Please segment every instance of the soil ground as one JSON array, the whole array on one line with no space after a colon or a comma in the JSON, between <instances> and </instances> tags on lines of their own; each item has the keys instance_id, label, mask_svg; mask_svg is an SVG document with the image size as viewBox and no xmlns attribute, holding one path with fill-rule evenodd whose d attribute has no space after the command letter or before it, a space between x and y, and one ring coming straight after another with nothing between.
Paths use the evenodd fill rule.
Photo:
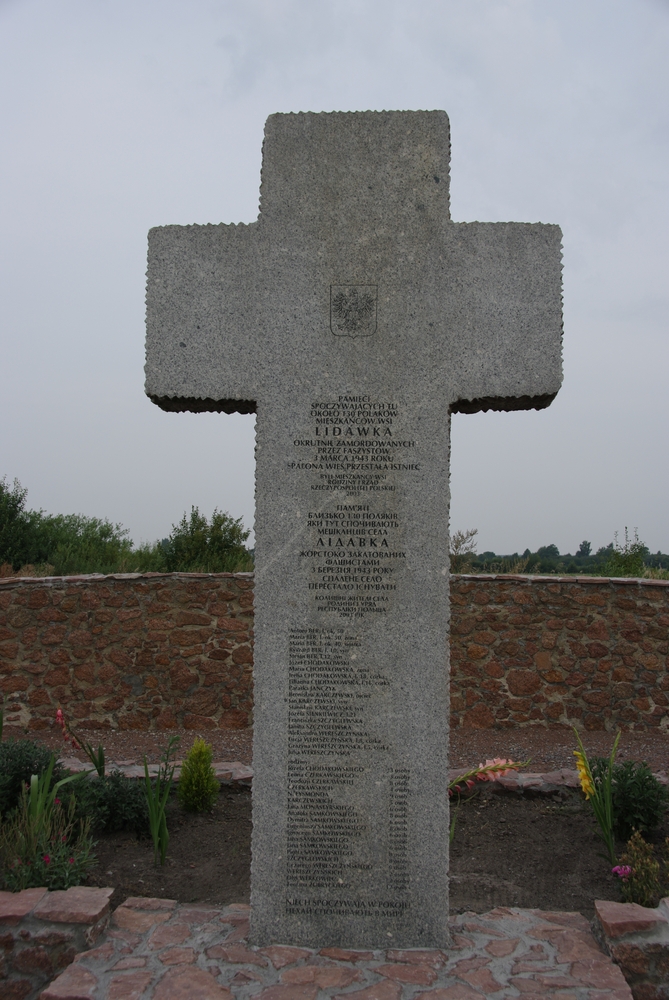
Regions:
<instances>
[{"instance_id":1,"label":"soil ground","mask_svg":"<svg viewBox=\"0 0 669 1000\"><path fill-rule=\"evenodd\" d=\"M501 904L552 910L577 910L590 918L594 899L619 899L619 889L606 861L599 856L602 849L590 811L578 791L564 790L552 797L496 792L482 787L474 797L461 803L451 855L451 910L483 912ZM125 834L98 837L96 852L100 863L89 878L89 884L115 885L114 907L130 895L156 896L221 905L249 900L251 797L248 788L224 787L211 814L193 816L182 812L175 801L169 804L170 843L165 867L154 867L152 841ZM450 765L454 768L472 767L488 758L500 756L531 761L529 771L548 771L563 767L574 768L574 734L569 728L532 727L506 730L451 730ZM157 762L171 733L91 731L81 734L95 746L103 743L108 761L130 763ZM202 732L180 731L179 759L185 755L197 734L213 744L214 758L252 764L252 730L214 730ZM659 731L622 733L617 760L646 760L653 771L669 771L669 734ZM604 732L583 733L585 748L590 755L609 755L615 734ZM65 756L73 752L63 744L58 727L30 735ZM669 833L668 817L655 838L660 844ZM5 738L25 736L23 732L5 727Z\"/></svg>"},{"instance_id":2,"label":"soil ground","mask_svg":"<svg viewBox=\"0 0 669 1000\"><path fill-rule=\"evenodd\" d=\"M590 920L595 899L621 899L610 865L599 855L602 848L590 810L578 791L565 790L548 797L482 790L462 803L458 812L454 842L451 849L451 912L484 912L496 906L515 906L553 910L579 911ZM170 840L165 867L154 867L152 841L125 834L99 837L96 848L99 865L90 875L88 885L114 885L113 908L132 895L171 898L182 902L207 902L218 905L249 901L251 817L251 791L233 787L223 789L211 814L194 815L183 813L176 802L171 802L168 817ZM655 840L659 845L669 833L667 817Z\"/></svg>"}]
</instances>

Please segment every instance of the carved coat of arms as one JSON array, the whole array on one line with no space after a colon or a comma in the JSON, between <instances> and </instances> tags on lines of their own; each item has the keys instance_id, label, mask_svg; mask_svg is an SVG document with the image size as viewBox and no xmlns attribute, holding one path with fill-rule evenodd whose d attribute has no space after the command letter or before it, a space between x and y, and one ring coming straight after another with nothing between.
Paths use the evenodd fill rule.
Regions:
<instances>
[{"instance_id":1,"label":"carved coat of arms","mask_svg":"<svg viewBox=\"0 0 669 1000\"><path fill-rule=\"evenodd\" d=\"M377 325L377 285L332 285L330 292L330 327L333 334L337 336L348 336L353 338L372 335L376 331Z\"/></svg>"}]
</instances>

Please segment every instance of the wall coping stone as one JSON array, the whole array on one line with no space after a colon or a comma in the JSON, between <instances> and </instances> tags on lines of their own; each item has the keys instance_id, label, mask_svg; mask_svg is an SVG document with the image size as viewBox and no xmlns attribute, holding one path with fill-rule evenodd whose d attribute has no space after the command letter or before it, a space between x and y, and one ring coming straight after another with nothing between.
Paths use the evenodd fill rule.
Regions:
<instances>
[{"instance_id":1,"label":"wall coping stone","mask_svg":"<svg viewBox=\"0 0 669 1000\"><path fill-rule=\"evenodd\" d=\"M620 903L599 900L595 901L595 915L592 922L593 935L603 949L620 968L636 1000L665 1000L669 993L669 898L663 898L657 908L646 908L634 903Z\"/></svg>"},{"instance_id":2,"label":"wall coping stone","mask_svg":"<svg viewBox=\"0 0 669 1000\"><path fill-rule=\"evenodd\" d=\"M45 893L34 909L32 915L42 920L63 923L94 924L110 912L110 898L113 894L114 888L105 888L78 886L63 890L58 890Z\"/></svg>"},{"instance_id":3,"label":"wall coping stone","mask_svg":"<svg viewBox=\"0 0 669 1000\"><path fill-rule=\"evenodd\" d=\"M669 587L669 580L663 580L648 578L635 578L574 575L559 576L555 575L509 574L451 574L451 579L458 580L486 580L490 581L505 580L529 583L539 582L593 584L616 584L650 586Z\"/></svg>"},{"instance_id":4,"label":"wall coping stone","mask_svg":"<svg viewBox=\"0 0 669 1000\"><path fill-rule=\"evenodd\" d=\"M627 935L640 933L660 927L666 927L668 922L666 908L669 904L669 899L664 898L657 909L647 908L635 903L626 903L598 900L594 902L596 915L607 937L612 939Z\"/></svg>"},{"instance_id":5,"label":"wall coping stone","mask_svg":"<svg viewBox=\"0 0 669 1000\"><path fill-rule=\"evenodd\" d=\"M27 583L38 583L46 585L60 582L88 584L108 580L127 580L173 578L198 579L217 578L230 578L253 579L256 574L252 571L233 573L204 573L186 572L164 573L151 572L120 574L85 574L69 576L34 577L0 577L0 588ZM593 584L613 584L669 587L669 581L649 578L589 576L579 574L560 576L548 574L453 574L450 579L455 580L495 581L504 580L530 583L539 582Z\"/></svg>"},{"instance_id":6,"label":"wall coping stone","mask_svg":"<svg viewBox=\"0 0 669 1000\"><path fill-rule=\"evenodd\" d=\"M0 924L7 925L16 925L36 907L48 890L44 888L33 888L14 893L4 891L0 892Z\"/></svg>"},{"instance_id":7,"label":"wall coping stone","mask_svg":"<svg viewBox=\"0 0 669 1000\"><path fill-rule=\"evenodd\" d=\"M188 573L184 572L168 573L147 572L145 573L113 574L96 574L64 576L36 577L0 577L0 588L27 583L36 583L47 585L60 582L88 584L108 580L128 580L170 578L212 579L229 578L254 579L254 572L224 573Z\"/></svg>"}]
</instances>

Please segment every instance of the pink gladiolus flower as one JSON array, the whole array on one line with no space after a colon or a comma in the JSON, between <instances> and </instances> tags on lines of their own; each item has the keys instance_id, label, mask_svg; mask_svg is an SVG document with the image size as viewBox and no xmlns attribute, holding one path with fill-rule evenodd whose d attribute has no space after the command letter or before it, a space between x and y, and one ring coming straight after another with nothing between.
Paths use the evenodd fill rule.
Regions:
<instances>
[{"instance_id":1,"label":"pink gladiolus flower","mask_svg":"<svg viewBox=\"0 0 669 1000\"><path fill-rule=\"evenodd\" d=\"M469 789L473 788L475 784L474 780L470 779L467 779L465 783L466 783L467 788Z\"/></svg>"},{"instance_id":2,"label":"pink gladiolus flower","mask_svg":"<svg viewBox=\"0 0 669 1000\"><path fill-rule=\"evenodd\" d=\"M507 775L515 769L513 761L503 758L487 759L485 764L478 764L481 772L478 776L478 780L487 781L495 781L498 777ZM502 766L507 764L512 766L508 767Z\"/></svg>"}]
</instances>

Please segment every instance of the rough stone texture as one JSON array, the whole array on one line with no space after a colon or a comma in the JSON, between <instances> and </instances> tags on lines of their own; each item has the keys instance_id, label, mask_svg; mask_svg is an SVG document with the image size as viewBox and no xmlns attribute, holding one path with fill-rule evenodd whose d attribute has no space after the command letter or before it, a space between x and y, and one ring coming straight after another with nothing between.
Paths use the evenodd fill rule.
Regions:
<instances>
[{"instance_id":1,"label":"rough stone texture","mask_svg":"<svg viewBox=\"0 0 669 1000\"><path fill-rule=\"evenodd\" d=\"M110 888L78 886L65 890L52 891L45 893L34 908L33 916L46 921L65 923L77 923L91 925L97 925L100 920L108 917L110 910L109 900L114 890Z\"/></svg>"},{"instance_id":2,"label":"rough stone texture","mask_svg":"<svg viewBox=\"0 0 669 1000\"><path fill-rule=\"evenodd\" d=\"M667 1000L669 996L669 899L664 898L657 909L644 908L635 904L612 903L607 901L596 901L593 928L595 936L603 948L621 969L631 989L634 1000Z\"/></svg>"},{"instance_id":3,"label":"rough stone texture","mask_svg":"<svg viewBox=\"0 0 669 1000\"><path fill-rule=\"evenodd\" d=\"M0 692L5 702L5 721L38 731L52 725L57 707L66 705L68 717L79 729L107 727L126 729L199 729L248 726L251 718L252 702L253 584L249 574L149 574L99 577L0 580Z\"/></svg>"},{"instance_id":4,"label":"rough stone texture","mask_svg":"<svg viewBox=\"0 0 669 1000\"><path fill-rule=\"evenodd\" d=\"M31 889L16 893L0 892L0 997L4 1000L33 1000L44 986L71 963L77 954L91 947L105 930L109 921L109 899L114 889L79 887L65 891L49 892L45 889Z\"/></svg>"},{"instance_id":5,"label":"rough stone texture","mask_svg":"<svg viewBox=\"0 0 669 1000\"><path fill-rule=\"evenodd\" d=\"M102 946L82 954L41 996L46 1000L125 1000L141 996L143 1000L250 1000L314 1000L327 997L377 1000L480 1000L491 995L498 999L559 997L563 1000L631 1000L632 995L619 968L598 948L585 919L580 914L499 908L483 915L465 914L451 918L452 944L447 951L402 949L346 952L333 947L317 951L276 945L258 950L243 939L227 946L242 917L248 930L248 908L210 909L202 922L192 922L185 906L160 911L150 899L144 914L159 917L168 912L170 922L151 925L130 940L111 930ZM171 927L177 928L179 938L186 924L190 933L179 948L169 945ZM165 944L155 948L155 933L165 934ZM230 958L225 951L237 949Z\"/></svg>"},{"instance_id":6,"label":"rough stone texture","mask_svg":"<svg viewBox=\"0 0 669 1000\"><path fill-rule=\"evenodd\" d=\"M16 925L26 916L31 913L47 892L47 888L34 888L15 893L7 892L0 892L0 925Z\"/></svg>"},{"instance_id":7,"label":"rough stone texture","mask_svg":"<svg viewBox=\"0 0 669 1000\"><path fill-rule=\"evenodd\" d=\"M669 582L649 580L491 576L454 577L451 586L451 719L454 726L483 728L562 724L588 730L666 728L669 723Z\"/></svg>"},{"instance_id":8,"label":"rough stone texture","mask_svg":"<svg viewBox=\"0 0 669 1000\"><path fill-rule=\"evenodd\" d=\"M272 115L266 122L259 221L249 226L166 226L149 233L146 393L164 409L256 410L256 614L253 838L251 888L254 942L303 944L437 946L447 943L448 536L450 412L547 406L561 386L561 234L557 225L453 224L449 215L450 130L445 112Z\"/></svg>"},{"instance_id":9,"label":"rough stone texture","mask_svg":"<svg viewBox=\"0 0 669 1000\"><path fill-rule=\"evenodd\" d=\"M668 726L669 718L669 585L668 581L508 576L451 576L451 726L480 728L564 724L584 729L639 730ZM193 691L212 689L220 699L200 722L202 729L247 722L252 714L252 632L229 628L232 621L247 630L252 619L253 579L246 575L211 577L196 574L131 578L89 577L82 580L0 580L0 683L7 692L6 716L37 730L53 722L59 696L62 704L84 703L89 725L115 725L122 718L151 730L184 717L185 692L170 688L168 668L155 675L158 652L142 666L142 636L148 636L158 595L163 605L164 646L169 663L182 661L181 653L169 639L186 599L195 609L214 608L210 593L236 593L240 600L230 607L228 622L215 618L222 633L212 675L210 654L195 653L186 665L195 676ZM74 675L78 669L75 654L96 668L96 644L108 638L103 657L126 655L133 661L133 673L124 675L133 690L149 692L157 704L138 715L131 692L118 712L106 711L107 695L86 699ZM48 656L55 650L41 646L49 626L41 616L45 607L60 611L69 594L75 606L88 603L110 620L85 646L72 623L56 651L72 663L69 686L52 688L45 678L52 677ZM109 632L125 604L141 614L133 620L138 649L128 645L125 631ZM12 659L1 652L13 644L18 650ZM531 691L521 697L518 685Z\"/></svg>"}]
</instances>

